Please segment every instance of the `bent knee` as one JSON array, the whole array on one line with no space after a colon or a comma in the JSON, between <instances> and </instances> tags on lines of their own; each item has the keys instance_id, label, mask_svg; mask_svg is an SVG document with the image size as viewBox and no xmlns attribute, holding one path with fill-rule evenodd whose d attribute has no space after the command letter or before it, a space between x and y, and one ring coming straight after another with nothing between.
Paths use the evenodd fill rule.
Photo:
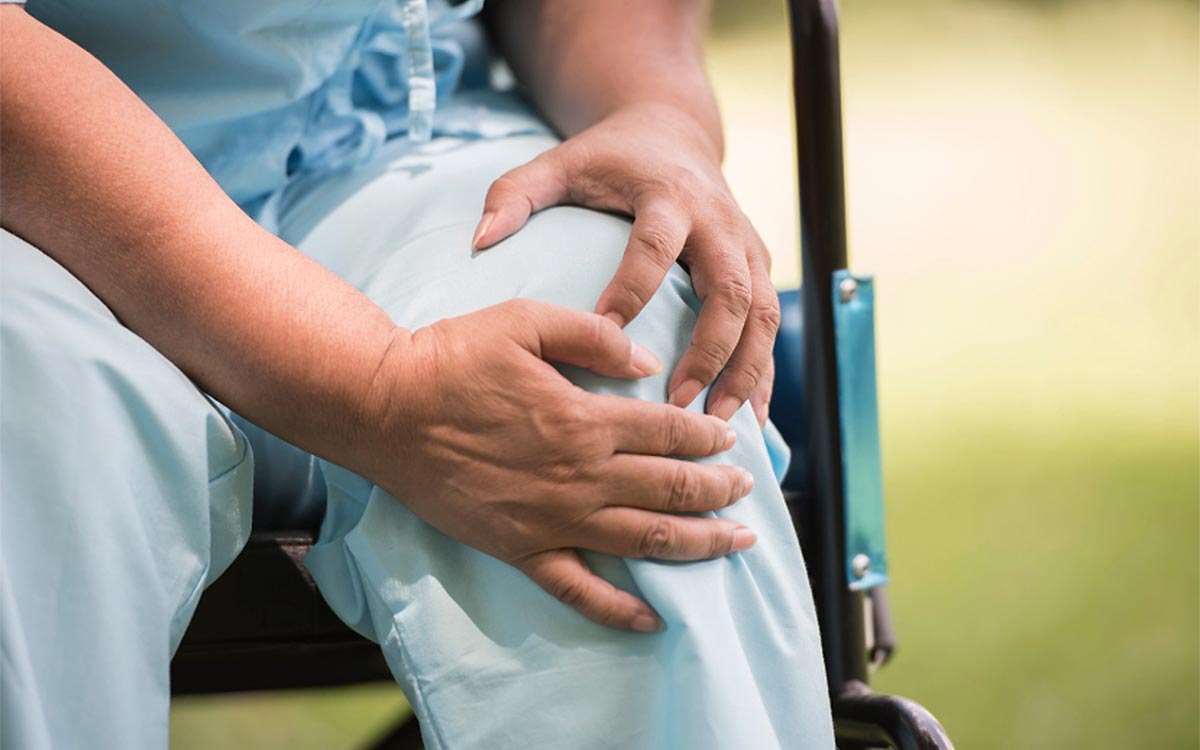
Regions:
<instances>
[{"instance_id":1,"label":"bent knee","mask_svg":"<svg viewBox=\"0 0 1200 750\"><path fill-rule=\"evenodd\" d=\"M364 290L399 323L416 329L444 318L462 315L516 298L527 298L591 312L614 276L626 250L631 224L628 218L575 206L558 206L535 213L519 231L489 249L473 253L448 248L468 247L473 226L460 225L414 238L378 269ZM687 272L676 263L667 271L663 283L641 317L657 319L656 330L668 323L672 330L683 327L690 333L698 306ZM458 253L435 270L414 272L414 264L424 265L423 258Z\"/></svg>"},{"instance_id":2,"label":"bent knee","mask_svg":"<svg viewBox=\"0 0 1200 750\"><path fill-rule=\"evenodd\" d=\"M626 251L632 221L627 218L579 207L555 207L536 214L522 230L485 253L497 253L493 263L501 272L479 271L484 278L507 273L513 277L502 298L524 297L587 311L594 310L604 290L609 286ZM569 379L588 390L654 401L666 401L669 375L689 344L700 307L687 272L676 263L667 271L659 288L639 315L623 329L630 338L653 352L665 366L664 372L634 381L604 377L575 368L561 368Z\"/></svg>"}]
</instances>

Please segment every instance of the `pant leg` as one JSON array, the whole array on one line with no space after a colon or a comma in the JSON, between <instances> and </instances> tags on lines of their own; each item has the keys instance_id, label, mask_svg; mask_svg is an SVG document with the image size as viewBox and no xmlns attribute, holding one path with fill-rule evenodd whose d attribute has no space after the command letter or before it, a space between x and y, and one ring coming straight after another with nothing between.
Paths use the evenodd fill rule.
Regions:
<instances>
[{"instance_id":1,"label":"pant leg","mask_svg":"<svg viewBox=\"0 0 1200 750\"><path fill-rule=\"evenodd\" d=\"M248 535L252 462L245 439L185 376L145 342L119 324L103 304L63 268L24 241L0 229L0 745L9 750L127 750L168 746L169 665L203 588L231 562Z\"/></svg>"},{"instance_id":2,"label":"pant leg","mask_svg":"<svg viewBox=\"0 0 1200 750\"><path fill-rule=\"evenodd\" d=\"M740 440L732 451L709 460L742 464L757 477L752 496L716 514L746 523L760 534L756 548L718 560L684 564L587 556L595 568L616 584L644 596L666 621L666 632L652 635L625 633L595 625L546 594L517 571L434 530L369 482L335 466L323 466L330 499L320 542L306 562L333 608L352 626L381 644L393 671L418 713L428 747L457 750L521 748L713 749L722 748L833 748L833 739L816 619L798 544L776 482L767 445L749 407L732 420ZM535 215L520 233L483 254L468 248L487 186L494 177L553 144L543 137L485 142L439 141L424 147L394 144L379 165L298 191L283 218L284 232L304 226L288 239L366 292L403 326L416 327L516 297L528 297L591 310L619 263L630 229L626 219L578 208L554 208ZM677 361L688 344L699 305L686 274L677 266L652 301L626 331L669 364ZM587 389L664 402L668 374L637 381L617 381L570 369L567 376Z\"/></svg>"}]
</instances>

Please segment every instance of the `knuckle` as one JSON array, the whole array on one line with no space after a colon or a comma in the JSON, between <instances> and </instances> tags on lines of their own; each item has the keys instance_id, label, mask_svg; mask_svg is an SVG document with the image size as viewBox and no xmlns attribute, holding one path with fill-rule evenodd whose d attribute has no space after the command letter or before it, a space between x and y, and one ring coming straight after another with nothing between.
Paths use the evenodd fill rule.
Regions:
<instances>
[{"instance_id":1,"label":"knuckle","mask_svg":"<svg viewBox=\"0 0 1200 750\"><path fill-rule=\"evenodd\" d=\"M744 472L741 470L732 466L729 466L725 469L723 478L727 484L726 491L726 497L730 505L740 500L745 495L744 478ZM732 531L726 528L728 538L732 541Z\"/></svg>"},{"instance_id":2,"label":"knuckle","mask_svg":"<svg viewBox=\"0 0 1200 750\"><path fill-rule=\"evenodd\" d=\"M660 444L663 454L667 455L675 452L683 442L685 429L681 415L672 411L668 411L665 418L660 423Z\"/></svg>"},{"instance_id":3,"label":"knuckle","mask_svg":"<svg viewBox=\"0 0 1200 750\"><path fill-rule=\"evenodd\" d=\"M596 434L593 411L590 405L583 398L568 398L561 403L556 410L554 421L558 428L558 437L549 441L553 444L557 443L559 448L569 453L575 452L592 444Z\"/></svg>"},{"instance_id":4,"label":"knuckle","mask_svg":"<svg viewBox=\"0 0 1200 750\"><path fill-rule=\"evenodd\" d=\"M732 354L735 344L721 339L710 339L705 341L695 342L693 364L688 373L704 382L711 380L724 366Z\"/></svg>"},{"instance_id":5,"label":"knuckle","mask_svg":"<svg viewBox=\"0 0 1200 750\"><path fill-rule=\"evenodd\" d=\"M603 349L609 340L609 332L605 324L612 324L610 320L597 316L588 316L583 319L580 334L582 342L590 349L594 351Z\"/></svg>"},{"instance_id":6,"label":"knuckle","mask_svg":"<svg viewBox=\"0 0 1200 750\"><path fill-rule=\"evenodd\" d=\"M773 295L766 295L766 299L756 307L753 317L760 330L766 335L773 339L777 333L781 324L781 310L777 298Z\"/></svg>"},{"instance_id":7,"label":"knuckle","mask_svg":"<svg viewBox=\"0 0 1200 750\"><path fill-rule=\"evenodd\" d=\"M620 295L627 303L631 301L635 303L638 309L643 308L650 300L653 296L655 289L651 287L649 283L643 283L634 279L623 276L618 280L617 285Z\"/></svg>"},{"instance_id":8,"label":"knuckle","mask_svg":"<svg viewBox=\"0 0 1200 750\"><path fill-rule=\"evenodd\" d=\"M657 557L665 555L675 548L676 536L673 524L669 518L660 518L649 524L642 533L636 545L637 557Z\"/></svg>"},{"instance_id":9,"label":"knuckle","mask_svg":"<svg viewBox=\"0 0 1200 750\"><path fill-rule=\"evenodd\" d=\"M665 509L669 511L678 512L687 511L695 505L700 495L701 483L691 464L682 464L676 468L666 494Z\"/></svg>"},{"instance_id":10,"label":"knuckle","mask_svg":"<svg viewBox=\"0 0 1200 750\"><path fill-rule=\"evenodd\" d=\"M529 553L529 534L527 529L515 519L510 517L499 521L493 532L492 541L494 556L501 560L510 561L518 560Z\"/></svg>"},{"instance_id":11,"label":"knuckle","mask_svg":"<svg viewBox=\"0 0 1200 750\"><path fill-rule=\"evenodd\" d=\"M582 468L590 461L602 456L605 432L596 428L596 421L592 408L582 396L569 396L557 403L555 409L532 413L530 423L538 435L541 453L536 460L541 471L547 479L572 480L580 478Z\"/></svg>"},{"instance_id":12,"label":"knuckle","mask_svg":"<svg viewBox=\"0 0 1200 750\"><path fill-rule=\"evenodd\" d=\"M741 318L745 318L750 310L753 300L753 288L747 273L736 273L725 276L716 292L718 299L725 305L729 312Z\"/></svg>"},{"instance_id":13,"label":"knuckle","mask_svg":"<svg viewBox=\"0 0 1200 750\"><path fill-rule=\"evenodd\" d=\"M550 592L556 599L573 608L580 609L588 600L588 594L589 588L584 580L576 577L564 577L555 580L550 588Z\"/></svg>"},{"instance_id":14,"label":"knuckle","mask_svg":"<svg viewBox=\"0 0 1200 750\"><path fill-rule=\"evenodd\" d=\"M729 427L724 421L714 418L710 427L710 432L712 436L712 446L709 452L714 453L724 449L727 439Z\"/></svg>"},{"instance_id":15,"label":"knuckle","mask_svg":"<svg viewBox=\"0 0 1200 750\"><path fill-rule=\"evenodd\" d=\"M646 221L645 226L639 228L636 237L637 241L657 264L665 268L675 261L681 246L676 240L676 236L665 220Z\"/></svg>"},{"instance_id":16,"label":"knuckle","mask_svg":"<svg viewBox=\"0 0 1200 750\"><path fill-rule=\"evenodd\" d=\"M771 363L770 357L761 357L755 358L744 356L742 352L738 352L730 366L726 368L721 377L720 384L721 390L746 398L766 375Z\"/></svg>"},{"instance_id":17,"label":"knuckle","mask_svg":"<svg viewBox=\"0 0 1200 750\"><path fill-rule=\"evenodd\" d=\"M485 210L495 210L519 197L522 191L516 180L512 177L511 173L506 173L492 182L485 197Z\"/></svg>"},{"instance_id":18,"label":"knuckle","mask_svg":"<svg viewBox=\"0 0 1200 750\"><path fill-rule=\"evenodd\" d=\"M515 169L502 175L493 182L489 192L489 196L493 194L497 197L509 196L515 194L520 194L523 190L521 185L517 178L517 171Z\"/></svg>"},{"instance_id":19,"label":"knuckle","mask_svg":"<svg viewBox=\"0 0 1200 750\"><path fill-rule=\"evenodd\" d=\"M721 528L719 529L714 529L709 540L709 557L721 557L732 553L734 546L733 531L728 528Z\"/></svg>"},{"instance_id":20,"label":"knuckle","mask_svg":"<svg viewBox=\"0 0 1200 750\"><path fill-rule=\"evenodd\" d=\"M763 372L758 382L757 389L769 395L774 383L776 375L775 368L773 360L768 360Z\"/></svg>"},{"instance_id":21,"label":"knuckle","mask_svg":"<svg viewBox=\"0 0 1200 750\"><path fill-rule=\"evenodd\" d=\"M722 392L736 397L740 400L745 400L753 390L759 379L759 368L753 366L735 371L728 369L722 374L720 383Z\"/></svg>"},{"instance_id":22,"label":"knuckle","mask_svg":"<svg viewBox=\"0 0 1200 750\"><path fill-rule=\"evenodd\" d=\"M667 177L676 192L682 197L700 195L712 191L705 179L691 169L680 167L670 171Z\"/></svg>"}]
</instances>

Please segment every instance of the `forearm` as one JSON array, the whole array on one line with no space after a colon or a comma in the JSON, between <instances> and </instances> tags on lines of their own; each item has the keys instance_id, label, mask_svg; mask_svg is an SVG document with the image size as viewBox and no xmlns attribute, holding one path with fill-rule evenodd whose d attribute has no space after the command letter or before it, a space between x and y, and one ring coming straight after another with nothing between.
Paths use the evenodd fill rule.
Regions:
<instances>
[{"instance_id":1,"label":"forearm","mask_svg":"<svg viewBox=\"0 0 1200 750\"><path fill-rule=\"evenodd\" d=\"M558 130L569 137L620 109L641 104L673 107L688 114L719 160L723 154L723 138L719 113L704 67L703 42L708 7L703 0L506 0L488 6L490 25L502 53L536 105Z\"/></svg>"},{"instance_id":2,"label":"forearm","mask_svg":"<svg viewBox=\"0 0 1200 750\"><path fill-rule=\"evenodd\" d=\"M167 127L105 67L78 47L11 5L0 9L0 175L0 224L53 257L101 298L122 322L152 344L206 390L252 420L310 450L353 464L357 458L337 453L349 445L372 373L389 345L408 334L394 327L384 312L347 284L258 226L233 204Z\"/></svg>"}]
</instances>

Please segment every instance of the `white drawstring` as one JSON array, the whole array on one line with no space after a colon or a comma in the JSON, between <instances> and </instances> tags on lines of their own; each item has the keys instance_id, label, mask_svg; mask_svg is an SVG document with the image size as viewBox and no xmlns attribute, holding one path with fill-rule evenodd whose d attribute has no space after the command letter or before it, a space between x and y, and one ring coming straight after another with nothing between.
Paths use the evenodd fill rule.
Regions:
<instances>
[{"instance_id":1,"label":"white drawstring","mask_svg":"<svg viewBox=\"0 0 1200 750\"><path fill-rule=\"evenodd\" d=\"M432 135L437 93L427 5L425 0L403 0L402 17L407 64L408 110L408 139L417 142L428 142Z\"/></svg>"}]
</instances>

